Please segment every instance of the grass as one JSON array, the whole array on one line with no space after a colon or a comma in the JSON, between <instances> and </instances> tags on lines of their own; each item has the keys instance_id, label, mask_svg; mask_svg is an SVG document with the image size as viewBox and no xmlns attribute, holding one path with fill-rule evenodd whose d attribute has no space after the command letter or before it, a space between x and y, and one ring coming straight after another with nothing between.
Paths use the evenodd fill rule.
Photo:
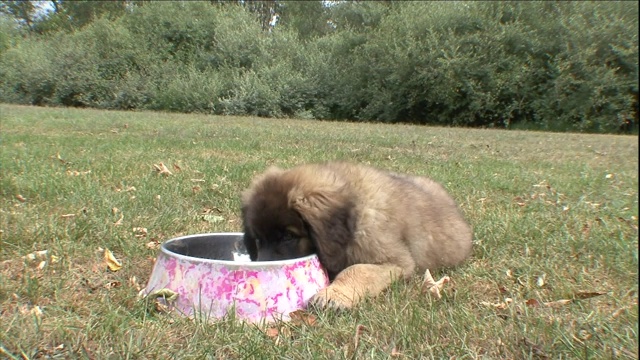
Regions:
<instances>
[{"instance_id":1,"label":"grass","mask_svg":"<svg viewBox=\"0 0 640 360\"><path fill-rule=\"evenodd\" d=\"M156 358L330 358L574 359L638 358L638 137L448 128L155 113L26 107L0 104L1 127L0 252L0 357L19 358L151 359ZM382 295L346 312L317 311L315 324L282 324L277 334L229 319L210 324L155 312L135 296L148 279L157 250L152 245L179 235L215 231L240 231L239 195L253 176L271 164L288 167L299 163L336 159L357 161L396 171L427 175L447 186L476 230L474 254L465 265L433 274L437 278L446 274L453 279L439 301L420 293L420 276L407 283L397 283ZM107 272L102 257L102 248L110 249L124 264L119 272ZM37 250L49 250L47 264L22 257ZM174 175L160 177L152 167L162 161ZM204 213L222 216L225 221L205 221ZM540 304L565 299L573 301L546 306ZM147 236L141 236L136 227L147 228Z\"/></svg>"}]
</instances>

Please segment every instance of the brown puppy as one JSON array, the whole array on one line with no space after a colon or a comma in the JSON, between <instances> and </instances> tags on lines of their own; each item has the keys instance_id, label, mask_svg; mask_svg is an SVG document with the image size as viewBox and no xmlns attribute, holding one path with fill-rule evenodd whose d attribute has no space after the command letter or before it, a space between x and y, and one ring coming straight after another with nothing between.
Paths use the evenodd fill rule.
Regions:
<instances>
[{"instance_id":1,"label":"brown puppy","mask_svg":"<svg viewBox=\"0 0 640 360\"><path fill-rule=\"evenodd\" d=\"M359 302L363 296L376 296L398 278L408 278L417 271L459 264L471 254L472 230L462 216L454 201L441 185L427 178L392 173L357 164L337 162L333 163L301 165L288 170L271 168L256 178L242 196L242 212L245 236L244 240L252 260L273 260L293 258L316 253L333 281L327 288L319 292L311 301L314 305L348 308Z\"/></svg>"}]
</instances>

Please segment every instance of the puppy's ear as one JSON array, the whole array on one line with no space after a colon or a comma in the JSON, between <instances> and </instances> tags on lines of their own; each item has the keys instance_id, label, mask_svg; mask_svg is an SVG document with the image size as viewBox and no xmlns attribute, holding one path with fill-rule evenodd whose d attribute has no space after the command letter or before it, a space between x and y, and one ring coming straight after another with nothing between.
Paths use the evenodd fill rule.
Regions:
<instances>
[{"instance_id":1,"label":"puppy's ear","mask_svg":"<svg viewBox=\"0 0 640 360\"><path fill-rule=\"evenodd\" d=\"M291 208L297 212L308 226L312 240L316 248L321 261L330 273L337 273L346 267L346 258L344 250L345 246L354 239L356 219L355 205L344 192L343 187L317 187L312 190L306 191L295 187L289 194L289 203Z\"/></svg>"}]
</instances>

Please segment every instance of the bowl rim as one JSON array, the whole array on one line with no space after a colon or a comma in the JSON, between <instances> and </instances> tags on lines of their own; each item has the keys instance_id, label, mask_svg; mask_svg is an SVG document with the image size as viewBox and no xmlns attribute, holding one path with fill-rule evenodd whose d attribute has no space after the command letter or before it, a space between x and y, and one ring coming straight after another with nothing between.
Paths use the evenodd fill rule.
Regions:
<instances>
[{"instance_id":1,"label":"bowl rim","mask_svg":"<svg viewBox=\"0 0 640 360\"><path fill-rule=\"evenodd\" d=\"M203 233L186 235L172 238L163 242L160 247L160 251L167 256L182 260L193 262L241 267L252 268L279 267L304 262L318 257L316 253L306 256L292 259L268 261L245 261L223 260L210 259L184 255L171 251L166 248L166 244L175 241L198 237L213 236L220 236L239 235L243 236L244 232L212 232L210 233Z\"/></svg>"}]
</instances>

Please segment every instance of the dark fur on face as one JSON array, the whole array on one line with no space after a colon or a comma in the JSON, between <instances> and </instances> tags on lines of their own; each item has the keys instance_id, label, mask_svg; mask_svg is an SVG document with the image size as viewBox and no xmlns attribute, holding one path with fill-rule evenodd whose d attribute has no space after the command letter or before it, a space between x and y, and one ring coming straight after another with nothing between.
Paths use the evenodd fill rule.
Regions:
<instances>
[{"instance_id":1,"label":"dark fur on face","mask_svg":"<svg viewBox=\"0 0 640 360\"><path fill-rule=\"evenodd\" d=\"M316 252L307 229L307 225L297 212L287 207L287 194L290 184L285 182L278 181L274 178L266 177L260 188L265 190L258 193L252 198L251 203L243 203L242 212L244 231L244 242L252 261L270 261L296 258L310 255Z\"/></svg>"},{"instance_id":2,"label":"dark fur on face","mask_svg":"<svg viewBox=\"0 0 640 360\"><path fill-rule=\"evenodd\" d=\"M387 287L394 278L408 278L416 271L457 265L470 255L472 236L471 227L466 223L453 200L442 186L428 178L392 173L361 165L338 162L334 163L302 165L288 170L271 168L256 178L242 196L242 216L245 235L244 240L252 260L264 261L296 258L316 253L334 283L313 298L316 304L350 307L367 294L375 295Z\"/></svg>"}]
</instances>

